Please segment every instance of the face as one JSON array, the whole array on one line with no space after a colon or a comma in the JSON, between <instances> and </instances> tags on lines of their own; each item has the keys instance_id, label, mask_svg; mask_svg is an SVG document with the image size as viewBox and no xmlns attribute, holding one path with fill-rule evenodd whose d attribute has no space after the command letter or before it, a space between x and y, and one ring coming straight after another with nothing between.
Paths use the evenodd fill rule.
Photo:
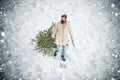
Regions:
<instances>
[{"instance_id":1,"label":"face","mask_svg":"<svg viewBox=\"0 0 120 80\"><path fill-rule=\"evenodd\" d=\"M61 22L63 25L66 21L65 17L61 17Z\"/></svg>"},{"instance_id":2,"label":"face","mask_svg":"<svg viewBox=\"0 0 120 80\"><path fill-rule=\"evenodd\" d=\"M61 17L61 19L62 21L66 21L65 17Z\"/></svg>"}]
</instances>

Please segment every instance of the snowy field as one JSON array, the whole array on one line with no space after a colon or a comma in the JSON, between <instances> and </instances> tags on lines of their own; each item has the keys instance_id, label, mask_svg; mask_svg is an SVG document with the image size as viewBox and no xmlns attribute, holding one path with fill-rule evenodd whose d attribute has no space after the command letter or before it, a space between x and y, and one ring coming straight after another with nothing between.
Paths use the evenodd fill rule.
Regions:
<instances>
[{"instance_id":1,"label":"snowy field","mask_svg":"<svg viewBox=\"0 0 120 80\"><path fill-rule=\"evenodd\" d=\"M5 29L0 31L1 35L0 43L1 45L0 64L1 64L0 68L0 72L4 72L4 76L5 80L118 80L120 79L119 74L120 76L120 67L118 64L118 59L120 59L119 51L120 47L119 34L116 32L120 30L118 27L117 28L118 24L116 20L118 19L120 14L117 10L116 5L108 0L13 0L9 1L5 0L7 1L0 1L5 4L5 9L1 8L0 16L1 20L1 25ZM51 22L55 22L59 21L62 14L67 14L68 16L68 20L70 20L71 21L75 39L75 45L76 45L75 49L69 41L70 45L67 48L66 57L67 61L63 63L61 60L60 55L60 51L56 58L47 56L43 56L39 51L34 50L36 44L30 45L31 39L34 39L37 33L42 30L46 29L53 23ZM65 68L61 68L61 63L65 64L66 66ZM114 72L116 70L115 74L119 76L115 77Z\"/></svg>"}]
</instances>

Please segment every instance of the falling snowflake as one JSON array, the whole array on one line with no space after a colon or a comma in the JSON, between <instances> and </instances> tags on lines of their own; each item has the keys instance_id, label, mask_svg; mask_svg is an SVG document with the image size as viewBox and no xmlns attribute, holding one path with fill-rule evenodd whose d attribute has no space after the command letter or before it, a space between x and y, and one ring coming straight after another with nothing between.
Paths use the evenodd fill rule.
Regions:
<instances>
[{"instance_id":1,"label":"falling snowflake","mask_svg":"<svg viewBox=\"0 0 120 80\"><path fill-rule=\"evenodd\" d=\"M115 4L111 4L111 7L114 8L115 6Z\"/></svg>"},{"instance_id":2,"label":"falling snowflake","mask_svg":"<svg viewBox=\"0 0 120 80\"><path fill-rule=\"evenodd\" d=\"M1 36L5 37L3 36L5 36L5 32L1 32Z\"/></svg>"},{"instance_id":3,"label":"falling snowflake","mask_svg":"<svg viewBox=\"0 0 120 80\"><path fill-rule=\"evenodd\" d=\"M1 41L0 39L0 44L2 44L6 42L2 39Z\"/></svg>"},{"instance_id":4,"label":"falling snowflake","mask_svg":"<svg viewBox=\"0 0 120 80\"><path fill-rule=\"evenodd\" d=\"M115 16L118 17L120 15L117 13L115 13Z\"/></svg>"}]
</instances>

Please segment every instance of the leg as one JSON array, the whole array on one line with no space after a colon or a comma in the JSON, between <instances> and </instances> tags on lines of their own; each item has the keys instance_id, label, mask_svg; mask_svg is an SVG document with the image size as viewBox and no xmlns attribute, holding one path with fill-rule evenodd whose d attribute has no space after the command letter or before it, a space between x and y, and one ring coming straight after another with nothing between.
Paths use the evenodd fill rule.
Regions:
<instances>
[{"instance_id":1,"label":"leg","mask_svg":"<svg viewBox=\"0 0 120 80\"><path fill-rule=\"evenodd\" d=\"M62 55L61 56L63 61L65 61L65 57L66 47L65 45L62 45Z\"/></svg>"},{"instance_id":2,"label":"leg","mask_svg":"<svg viewBox=\"0 0 120 80\"><path fill-rule=\"evenodd\" d=\"M56 46L55 51L58 52L59 50L60 45L58 44L56 44Z\"/></svg>"},{"instance_id":3,"label":"leg","mask_svg":"<svg viewBox=\"0 0 120 80\"><path fill-rule=\"evenodd\" d=\"M54 56L56 56L58 51L59 51L59 49L60 45L56 44L55 53L54 51Z\"/></svg>"}]
</instances>

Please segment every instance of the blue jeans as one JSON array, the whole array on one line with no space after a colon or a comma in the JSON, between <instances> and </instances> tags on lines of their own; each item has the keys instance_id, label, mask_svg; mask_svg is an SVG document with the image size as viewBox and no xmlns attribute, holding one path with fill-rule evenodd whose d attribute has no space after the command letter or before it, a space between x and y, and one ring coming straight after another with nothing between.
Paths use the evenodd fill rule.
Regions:
<instances>
[{"instance_id":1,"label":"blue jeans","mask_svg":"<svg viewBox=\"0 0 120 80\"><path fill-rule=\"evenodd\" d=\"M62 51L61 57L64 57L65 56L66 46L67 45L62 45ZM58 53L60 46L61 48L61 45L57 44L56 45L55 51L57 51Z\"/></svg>"}]
</instances>

